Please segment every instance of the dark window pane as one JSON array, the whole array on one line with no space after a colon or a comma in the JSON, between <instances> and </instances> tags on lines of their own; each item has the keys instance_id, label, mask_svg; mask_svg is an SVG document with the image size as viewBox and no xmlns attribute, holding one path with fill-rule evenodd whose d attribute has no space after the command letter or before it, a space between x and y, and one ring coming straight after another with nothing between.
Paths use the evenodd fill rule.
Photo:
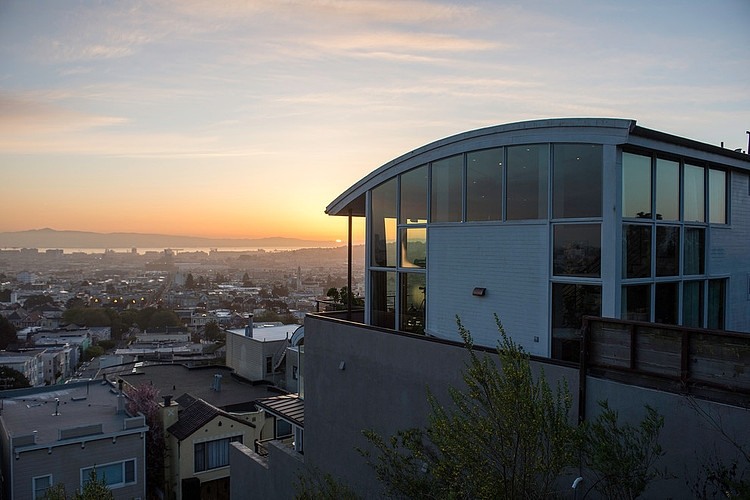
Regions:
<instances>
[{"instance_id":1,"label":"dark window pane","mask_svg":"<svg viewBox=\"0 0 750 500\"><path fill-rule=\"evenodd\" d=\"M499 148L467 153L467 185L466 194L467 198L466 221L500 220L502 215L502 191L503 148Z\"/></svg>"},{"instance_id":2,"label":"dark window pane","mask_svg":"<svg viewBox=\"0 0 750 500\"><path fill-rule=\"evenodd\" d=\"M372 250L371 261L372 266L391 267L396 267L396 238L397 184L396 179L394 178L374 188L371 193L371 214L370 229Z\"/></svg>"},{"instance_id":3,"label":"dark window pane","mask_svg":"<svg viewBox=\"0 0 750 500\"><path fill-rule=\"evenodd\" d=\"M558 144L554 146L553 175L553 218L601 217L602 210L602 149L601 145L576 144Z\"/></svg>"},{"instance_id":4,"label":"dark window pane","mask_svg":"<svg viewBox=\"0 0 750 500\"><path fill-rule=\"evenodd\" d=\"M601 247L600 224L559 224L554 226L553 274L559 276L600 277Z\"/></svg>"},{"instance_id":5,"label":"dark window pane","mask_svg":"<svg viewBox=\"0 0 750 500\"><path fill-rule=\"evenodd\" d=\"M679 162L662 159L657 159L656 164L656 220L679 220L679 188L680 184L679 175Z\"/></svg>"},{"instance_id":6,"label":"dark window pane","mask_svg":"<svg viewBox=\"0 0 750 500\"><path fill-rule=\"evenodd\" d=\"M395 329L395 308L396 286L396 272L373 271L371 274L371 299L370 303L371 323L372 325L391 329Z\"/></svg>"},{"instance_id":7,"label":"dark window pane","mask_svg":"<svg viewBox=\"0 0 750 500\"><path fill-rule=\"evenodd\" d=\"M654 321L658 323L677 325L678 316L678 288L677 283L657 283L655 286L655 294Z\"/></svg>"},{"instance_id":8,"label":"dark window pane","mask_svg":"<svg viewBox=\"0 0 750 500\"><path fill-rule=\"evenodd\" d=\"M680 228L676 226L657 226L656 231L656 276L676 276L679 272L679 254Z\"/></svg>"},{"instance_id":9,"label":"dark window pane","mask_svg":"<svg viewBox=\"0 0 750 500\"><path fill-rule=\"evenodd\" d=\"M651 226L635 225L626 224L623 228L623 278L638 278L651 276Z\"/></svg>"},{"instance_id":10,"label":"dark window pane","mask_svg":"<svg viewBox=\"0 0 750 500\"><path fill-rule=\"evenodd\" d=\"M460 222L462 218L462 187L463 155L458 155L432 163L431 211L430 216L432 222Z\"/></svg>"},{"instance_id":11,"label":"dark window pane","mask_svg":"<svg viewBox=\"0 0 750 500\"><path fill-rule=\"evenodd\" d=\"M580 358L580 346L582 317L586 315L601 316L601 287L596 285L566 284L553 283L552 288L552 358L577 362Z\"/></svg>"},{"instance_id":12,"label":"dark window pane","mask_svg":"<svg viewBox=\"0 0 750 500\"><path fill-rule=\"evenodd\" d=\"M726 224L726 174L723 170L709 169L709 219L710 223L719 224Z\"/></svg>"},{"instance_id":13,"label":"dark window pane","mask_svg":"<svg viewBox=\"0 0 750 500\"><path fill-rule=\"evenodd\" d=\"M426 223L427 219L428 170L426 165L411 170L405 173L400 176L400 223L405 224L409 224Z\"/></svg>"},{"instance_id":14,"label":"dark window pane","mask_svg":"<svg viewBox=\"0 0 750 500\"><path fill-rule=\"evenodd\" d=\"M689 281L683 283L683 326L694 327L703 327L703 281Z\"/></svg>"},{"instance_id":15,"label":"dark window pane","mask_svg":"<svg viewBox=\"0 0 750 500\"><path fill-rule=\"evenodd\" d=\"M622 216L629 218L651 218L651 158L647 156L637 155L629 153L623 153L623 212Z\"/></svg>"},{"instance_id":16,"label":"dark window pane","mask_svg":"<svg viewBox=\"0 0 750 500\"><path fill-rule=\"evenodd\" d=\"M704 211L705 205L704 178L705 168L698 166L685 164L684 169L684 221L690 221L705 222L705 217Z\"/></svg>"},{"instance_id":17,"label":"dark window pane","mask_svg":"<svg viewBox=\"0 0 750 500\"><path fill-rule=\"evenodd\" d=\"M622 306L621 311L622 319L628 320L643 321L647 322L650 321L650 313L651 307L650 302L650 285L645 284L643 285L633 285L623 287L622 294Z\"/></svg>"},{"instance_id":18,"label":"dark window pane","mask_svg":"<svg viewBox=\"0 0 750 500\"><path fill-rule=\"evenodd\" d=\"M704 274L705 248L705 230L701 228L685 228L685 251L684 260L685 260L683 272L686 275L697 275Z\"/></svg>"},{"instance_id":19,"label":"dark window pane","mask_svg":"<svg viewBox=\"0 0 750 500\"><path fill-rule=\"evenodd\" d=\"M714 329L725 329L724 317L725 303L725 286L726 280L722 279L717 279L708 281L708 303L707 324L707 328Z\"/></svg>"},{"instance_id":20,"label":"dark window pane","mask_svg":"<svg viewBox=\"0 0 750 500\"><path fill-rule=\"evenodd\" d=\"M406 332L423 334L425 326L426 278L424 274L420 273L402 273L400 276L401 287L400 294L400 322L399 329Z\"/></svg>"},{"instance_id":21,"label":"dark window pane","mask_svg":"<svg viewBox=\"0 0 750 500\"><path fill-rule=\"evenodd\" d=\"M401 229L401 267L412 268L426 268L426 228L412 227L413 228Z\"/></svg>"},{"instance_id":22,"label":"dark window pane","mask_svg":"<svg viewBox=\"0 0 750 500\"><path fill-rule=\"evenodd\" d=\"M507 194L506 219L511 220L538 219L546 219L548 215L547 203L548 193L549 145L545 144L507 147Z\"/></svg>"}]
</instances>

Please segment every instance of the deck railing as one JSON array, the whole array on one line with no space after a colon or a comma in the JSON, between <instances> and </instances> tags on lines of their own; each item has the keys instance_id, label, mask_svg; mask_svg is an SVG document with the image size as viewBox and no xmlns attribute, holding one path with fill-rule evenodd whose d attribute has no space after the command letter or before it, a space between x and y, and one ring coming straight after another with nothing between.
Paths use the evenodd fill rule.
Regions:
<instances>
[{"instance_id":1,"label":"deck railing","mask_svg":"<svg viewBox=\"0 0 750 500\"><path fill-rule=\"evenodd\" d=\"M750 407L750 334L683 327L642 322L593 317L585 317L583 323L581 349L581 371L583 377L587 372L625 381L636 381L664 390L722 399L732 403L738 402Z\"/></svg>"}]
</instances>

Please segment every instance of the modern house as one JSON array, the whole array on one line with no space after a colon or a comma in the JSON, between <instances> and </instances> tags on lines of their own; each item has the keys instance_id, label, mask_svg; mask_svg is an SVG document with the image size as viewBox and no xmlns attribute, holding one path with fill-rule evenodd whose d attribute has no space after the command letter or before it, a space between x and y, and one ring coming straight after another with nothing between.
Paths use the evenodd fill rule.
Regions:
<instances>
[{"instance_id":1,"label":"modern house","mask_svg":"<svg viewBox=\"0 0 750 500\"><path fill-rule=\"evenodd\" d=\"M721 422L748 447L744 433L750 411L750 263L750 155L645 128L631 120L587 118L541 120L503 125L466 132L420 147L379 167L335 199L326 209L328 215L366 218L365 310L308 315L305 322L304 365L304 456L283 454L279 445L262 464L251 450L235 443L229 457L234 470L246 471L232 478L232 492L240 493L251 484L260 494L288 497L299 468L330 473L366 497L377 498L384 492L356 448L366 446L361 430L372 429L384 436L428 421L427 386L439 398L446 398L447 387L460 387L466 355L457 328L457 316L472 335L477 348L495 348L500 337L495 319L496 314L511 338L531 354L535 370L542 368L551 385L564 380L573 395L576 416L582 420L598 413L598 400L607 399L626 421L637 425L647 403L666 418L661 438L666 453L663 464L680 475L654 486L651 497L684 497L689 494L684 477L697 475L701 453L709 449L730 461L734 452L704 420L707 414Z\"/></svg>"},{"instance_id":2,"label":"modern house","mask_svg":"<svg viewBox=\"0 0 750 500\"><path fill-rule=\"evenodd\" d=\"M2 413L0 420L2 454L3 498L30 500L43 498L46 490L54 485L63 484L68 495L80 490L94 469L99 477L104 479L116 499L145 498L145 435L149 430L142 415L129 415L125 410L125 398L115 386L105 381L92 381L48 388L6 391L1 394Z\"/></svg>"},{"instance_id":3,"label":"modern house","mask_svg":"<svg viewBox=\"0 0 750 500\"><path fill-rule=\"evenodd\" d=\"M284 385L286 380L284 373L286 357L291 338L301 326L296 324L265 323L254 322L251 314L247 326L243 329L234 329L226 330L226 364L238 375L252 381L265 381Z\"/></svg>"}]
</instances>

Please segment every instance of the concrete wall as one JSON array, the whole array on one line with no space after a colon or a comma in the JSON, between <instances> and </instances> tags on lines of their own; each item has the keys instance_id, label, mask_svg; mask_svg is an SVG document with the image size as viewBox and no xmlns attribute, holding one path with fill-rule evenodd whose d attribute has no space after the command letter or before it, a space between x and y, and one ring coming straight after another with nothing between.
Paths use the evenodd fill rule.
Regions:
<instances>
[{"instance_id":1,"label":"concrete wall","mask_svg":"<svg viewBox=\"0 0 750 500\"><path fill-rule=\"evenodd\" d=\"M241 335L228 332L226 338L226 360L227 366L235 370L238 375L250 380L271 380L272 376L265 372L266 362L266 357L274 357L275 362L282 348L288 344L288 340L271 341L265 342Z\"/></svg>"},{"instance_id":2,"label":"concrete wall","mask_svg":"<svg viewBox=\"0 0 750 500\"><path fill-rule=\"evenodd\" d=\"M241 473L233 473L230 482L230 499L256 499L260 500L275 499L283 500L295 498L296 487L298 479L305 469L303 456L295 452L288 447L272 441L266 444L269 453L267 457L262 457L254 452L252 448L235 442L230 445L230 465L233 471L241 471Z\"/></svg>"},{"instance_id":3,"label":"concrete wall","mask_svg":"<svg viewBox=\"0 0 750 500\"><path fill-rule=\"evenodd\" d=\"M456 324L456 314L472 333L476 344L495 348L500 337L495 324L494 313L499 315L507 332L531 354L549 357L549 329L547 312L549 308L549 226L546 220L536 224L494 224L468 225L430 226L427 264L428 280L427 324L429 333L441 338L460 341ZM471 295L474 287L486 287L486 296L480 297Z\"/></svg>"},{"instance_id":4,"label":"concrete wall","mask_svg":"<svg viewBox=\"0 0 750 500\"><path fill-rule=\"evenodd\" d=\"M356 449L367 445L361 430L371 428L383 436L390 436L398 430L425 424L429 410L426 397L428 387L442 400L447 401L446 391L449 386L462 387L461 373L467 355L461 346L448 345L422 338L363 328L356 325L307 317L306 324L305 464L307 468L317 468L343 480L366 498L379 498L383 492L371 469ZM621 414L622 421L637 425L642 418L645 404L653 406L666 418L660 441L666 453L660 465L678 478L654 483L644 498L688 498L692 496L685 480L696 478L701 455L715 448L720 456L728 456L728 447L719 444L716 432L710 431L707 421L688 405L688 400L683 396L587 377L586 414L592 419L598 411L597 401L605 399ZM750 419L750 410L713 403L701 402L706 411L720 416L723 424L746 446L750 446L750 437L744 432ZM572 396L578 396L578 368L534 362L534 369L543 369L551 387L565 378ZM573 401L571 420L577 417L577 400Z\"/></svg>"}]
</instances>

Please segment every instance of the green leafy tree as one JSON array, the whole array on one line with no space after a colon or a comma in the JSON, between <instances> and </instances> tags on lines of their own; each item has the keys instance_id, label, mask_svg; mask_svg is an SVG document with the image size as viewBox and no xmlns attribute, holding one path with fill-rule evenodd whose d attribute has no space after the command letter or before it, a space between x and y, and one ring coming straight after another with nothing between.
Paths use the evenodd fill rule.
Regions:
<instances>
[{"instance_id":1,"label":"green leafy tree","mask_svg":"<svg viewBox=\"0 0 750 500\"><path fill-rule=\"evenodd\" d=\"M466 389L451 388L449 392L453 405L451 409L441 406L433 394L427 394L431 410L426 429L407 429L385 440L372 431L364 431L365 436L378 453L374 456L368 451L362 451L391 495L412 498L540 498L555 494L555 482L565 469L576 462L579 437L576 427L570 424L569 415L572 399L566 385L559 385L555 391L550 388L543 373L535 377L532 373L528 354L509 338L496 316L496 322L501 338L497 351L501 368L487 355L480 355L475 351L470 333L458 320L458 328L469 356L463 377Z\"/></svg>"},{"instance_id":2,"label":"green leafy tree","mask_svg":"<svg viewBox=\"0 0 750 500\"><path fill-rule=\"evenodd\" d=\"M174 311L168 310L156 310L149 320L148 327L151 328L157 328L169 326L180 326L181 322L179 318Z\"/></svg>"},{"instance_id":3,"label":"green leafy tree","mask_svg":"<svg viewBox=\"0 0 750 500\"><path fill-rule=\"evenodd\" d=\"M97 345L91 345L84 351L83 356L83 361L88 361L92 359L100 356L104 354L104 350L101 346Z\"/></svg>"},{"instance_id":4,"label":"green leafy tree","mask_svg":"<svg viewBox=\"0 0 750 500\"><path fill-rule=\"evenodd\" d=\"M104 477L98 477L95 467L90 473L88 478L80 490L78 490L70 497L67 496L64 484L60 483L54 485L46 491L43 500L114 500L114 494L107 486Z\"/></svg>"},{"instance_id":5,"label":"green leafy tree","mask_svg":"<svg viewBox=\"0 0 750 500\"><path fill-rule=\"evenodd\" d=\"M136 322L138 326L141 330L146 330L149 326L151 318L157 311L157 309L153 307L148 307L142 309L138 312Z\"/></svg>"},{"instance_id":6,"label":"green leafy tree","mask_svg":"<svg viewBox=\"0 0 750 500\"><path fill-rule=\"evenodd\" d=\"M20 372L8 366L0 366L0 390L22 388L30 387L30 384L26 376Z\"/></svg>"},{"instance_id":7,"label":"green leafy tree","mask_svg":"<svg viewBox=\"0 0 750 500\"><path fill-rule=\"evenodd\" d=\"M586 467L594 476L588 489L596 491L604 498L615 500L628 500L638 498L652 480L666 477L666 471L659 470L655 465L664 452L657 439L664 424L664 418L652 407L645 405L646 415L638 426L618 423L618 412L609 407L607 401L599 401L601 412L594 420L584 424L583 454Z\"/></svg>"},{"instance_id":8,"label":"green leafy tree","mask_svg":"<svg viewBox=\"0 0 750 500\"><path fill-rule=\"evenodd\" d=\"M0 315L0 349L6 349L8 345L17 343L17 330L15 326L4 316Z\"/></svg>"},{"instance_id":9,"label":"green leafy tree","mask_svg":"<svg viewBox=\"0 0 750 500\"><path fill-rule=\"evenodd\" d=\"M92 327L107 326L111 326L112 320L108 314L106 309L98 307L76 307L63 312L62 320L66 323L80 325L84 325Z\"/></svg>"},{"instance_id":10,"label":"green leafy tree","mask_svg":"<svg viewBox=\"0 0 750 500\"><path fill-rule=\"evenodd\" d=\"M207 340L215 341L219 341L225 339L225 335L223 331L217 323L217 322L212 320L207 323L205 327L205 335Z\"/></svg>"},{"instance_id":11,"label":"green leafy tree","mask_svg":"<svg viewBox=\"0 0 750 500\"><path fill-rule=\"evenodd\" d=\"M194 278L192 274L193 273L188 273L187 277L186 278L184 287L189 290L193 289L196 286Z\"/></svg>"}]
</instances>

